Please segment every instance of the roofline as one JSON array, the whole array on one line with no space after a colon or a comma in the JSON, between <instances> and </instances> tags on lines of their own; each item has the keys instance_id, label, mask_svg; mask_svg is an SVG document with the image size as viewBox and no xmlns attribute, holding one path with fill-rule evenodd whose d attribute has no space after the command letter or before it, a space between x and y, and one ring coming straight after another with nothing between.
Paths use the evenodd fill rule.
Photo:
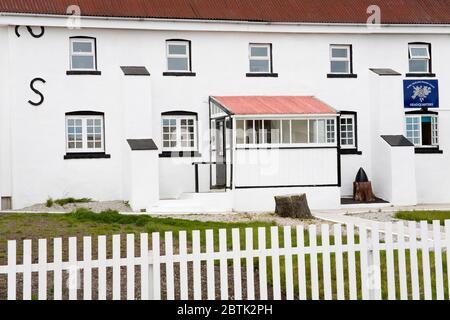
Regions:
<instances>
[{"instance_id":1,"label":"roofline","mask_svg":"<svg viewBox=\"0 0 450 320\"><path fill-rule=\"evenodd\" d=\"M262 21L222 19L199 19L177 18L160 18L138 17L123 17L101 16L82 15L80 19L85 20L118 21L130 21L134 22L138 21L157 22L176 22L218 24L258 25L298 26L325 26L357 27L364 27L373 31L376 29L393 27L408 28L415 28L419 27L426 28L449 28L450 24L440 24L436 23L424 24L417 24L411 23L407 24L397 23L389 23L377 25L372 25L364 23L352 23L330 22L282 22ZM65 19L74 18L70 15L46 14L23 13L7 12L0 12L0 17L33 18L44 18Z\"/></svg>"}]
</instances>

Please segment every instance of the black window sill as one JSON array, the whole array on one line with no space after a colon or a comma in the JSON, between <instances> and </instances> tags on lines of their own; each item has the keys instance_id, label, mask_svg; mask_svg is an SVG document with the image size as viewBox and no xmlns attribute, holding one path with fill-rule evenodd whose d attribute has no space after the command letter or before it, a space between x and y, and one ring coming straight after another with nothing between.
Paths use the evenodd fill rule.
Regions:
<instances>
[{"instance_id":1,"label":"black window sill","mask_svg":"<svg viewBox=\"0 0 450 320\"><path fill-rule=\"evenodd\" d=\"M178 152L178 151L169 152L165 151L167 152L163 152L158 156L161 158L188 158L201 157L201 154L197 151L182 151Z\"/></svg>"},{"instance_id":2,"label":"black window sill","mask_svg":"<svg viewBox=\"0 0 450 320\"><path fill-rule=\"evenodd\" d=\"M247 72L246 77L254 78L267 77L278 78L278 73L248 73Z\"/></svg>"},{"instance_id":3,"label":"black window sill","mask_svg":"<svg viewBox=\"0 0 450 320\"><path fill-rule=\"evenodd\" d=\"M163 75L164 76L182 77L195 77L196 75L196 73L192 72L164 72Z\"/></svg>"},{"instance_id":4,"label":"black window sill","mask_svg":"<svg viewBox=\"0 0 450 320\"><path fill-rule=\"evenodd\" d=\"M406 77L432 77L430 78L436 77L436 74L434 73L408 73L407 72Z\"/></svg>"},{"instance_id":5,"label":"black window sill","mask_svg":"<svg viewBox=\"0 0 450 320\"><path fill-rule=\"evenodd\" d=\"M64 157L65 160L80 159L110 159L111 157L112 156L104 153L67 153Z\"/></svg>"},{"instance_id":6,"label":"black window sill","mask_svg":"<svg viewBox=\"0 0 450 320\"><path fill-rule=\"evenodd\" d=\"M443 154L443 151L437 148L415 148L415 153L418 154Z\"/></svg>"},{"instance_id":7,"label":"black window sill","mask_svg":"<svg viewBox=\"0 0 450 320\"><path fill-rule=\"evenodd\" d=\"M66 72L66 75L100 75L102 74L101 71L81 71L71 70Z\"/></svg>"},{"instance_id":8,"label":"black window sill","mask_svg":"<svg viewBox=\"0 0 450 320\"><path fill-rule=\"evenodd\" d=\"M357 150L358 149L340 149L340 154L343 155L362 155L362 152Z\"/></svg>"},{"instance_id":9,"label":"black window sill","mask_svg":"<svg viewBox=\"0 0 450 320\"><path fill-rule=\"evenodd\" d=\"M356 74L327 74L327 78L356 78L359 76Z\"/></svg>"}]
</instances>

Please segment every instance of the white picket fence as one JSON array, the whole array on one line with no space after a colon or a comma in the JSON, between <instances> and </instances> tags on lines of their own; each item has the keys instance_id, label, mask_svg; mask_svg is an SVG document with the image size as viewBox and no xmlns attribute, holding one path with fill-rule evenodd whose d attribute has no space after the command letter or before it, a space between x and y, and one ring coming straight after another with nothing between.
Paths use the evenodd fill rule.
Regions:
<instances>
[{"instance_id":1,"label":"white picket fence","mask_svg":"<svg viewBox=\"0 0 450 320\"><path fill-rule=\"evenodd\" d=\"M99 236L94 247L92 237L83 237L82 252L77 250L77 238L70 238L63 248L63 239L39 240L36 262L32 260L32 240L25 240L21 245L22 253L19 257L22 261L18 264L18 242L8 241L7 265L0 267L0 276L6 278L4 291L7 299L56 299L93 299L94 295L99 299L137 299L136 292L140 293L139 299L183 299L235 300L300 299L339 299L401 299L449 299L448 290L450 283L450 221L446 221L444 233L436 220L431 233L426 222L420 223L419 234L416 223L410 222L406 233L402 223L385 223L381 231L379 224L362 227L334 225L331 230L328 224L321 225L319 237L317 227L313 225L305 231L303 226L278 228L273 226L268 235L265 228L246 229L242 245L240 229L231 230L231 244L227 242L227 230L218 230L218 246L213 240L217 235L212 229L203 233L194 230L188 243L188 232L179 232L178 245L174 245L174 235L170 232L165 233L162 242L159 233L152 234L150 252L148 234L141 234L139 244L135 243L135 235L126 236L126 248L121 249L121 235L112 235L112 247L107 242L107 236ZM47 248L52 244L52 254L48 255ZM135 254L138 247L140 255ZM386 284L382 290L382 281ZM82 288L77 286L82 281ZM93 247L96 252L94 260Z\"/></svg>"}]
</instances>

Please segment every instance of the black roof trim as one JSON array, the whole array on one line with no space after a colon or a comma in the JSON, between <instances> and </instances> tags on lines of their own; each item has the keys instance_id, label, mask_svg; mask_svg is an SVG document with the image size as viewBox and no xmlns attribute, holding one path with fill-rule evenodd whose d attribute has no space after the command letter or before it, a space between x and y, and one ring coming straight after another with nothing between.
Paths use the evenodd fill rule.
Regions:
<instances>
[{"instance_id":1,"label":"black roof trim","mask_svg":"<svg viewBox=\"0 0 450 320\"><path fill-rule=\"evenodd\" d=\"M121 68L125 76L150 76L150 74L146 67L144 66L122 66L119 68Z\"/></svg>"},{"instance_id":2,"label":"black roof trim","mask_svg":"<svg viewBox=\"0 0 450 320\"><path fill-rule=\"evenodd\" d=\"M154 150L158 150L158 148L153 140L154 139L128 139L127 141L132 151L143 151Z\"/></svg>"},{"instance_id":3,"label":"black roof trim","mask_svg":"<svg viewBox=\"0 0 450 320\"><path fill-rule=\"evenodd\" d=\"M407 138L402 135L383 135L381 136L390 146L395 147L414 147L414 144L410 142Z\"/></svg>"}]
</instances>

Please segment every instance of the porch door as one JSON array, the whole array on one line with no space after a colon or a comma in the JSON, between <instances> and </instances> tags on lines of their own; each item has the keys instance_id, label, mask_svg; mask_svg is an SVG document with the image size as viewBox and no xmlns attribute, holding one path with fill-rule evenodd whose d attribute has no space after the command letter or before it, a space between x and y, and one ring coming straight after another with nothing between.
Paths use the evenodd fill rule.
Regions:
<instances>
[{"instance_id":1,"label":"porch door","mask_svg":"<svg viewBox=\"0 0 450 320\"><path fill-rule=\"evenodd\" d=\"M216 139L215 143L216 143L215 149L216 155L216 184L214 188L221 189L226 187L226 153L225 130L225 119L217 119L216 122Z\"/></svg>"}]
</instances>

